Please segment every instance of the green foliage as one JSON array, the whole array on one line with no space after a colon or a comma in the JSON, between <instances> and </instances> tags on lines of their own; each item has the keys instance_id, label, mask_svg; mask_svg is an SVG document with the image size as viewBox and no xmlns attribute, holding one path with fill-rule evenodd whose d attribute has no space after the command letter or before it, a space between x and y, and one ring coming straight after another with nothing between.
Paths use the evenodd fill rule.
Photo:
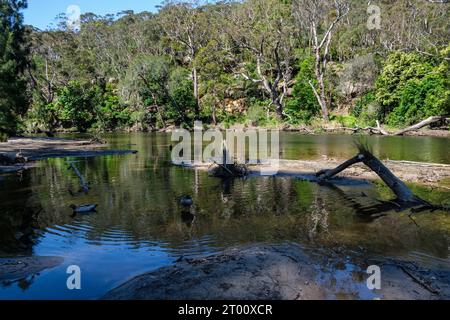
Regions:
<instances>
[{"instance_id":1,"label":"green foliage","mask_svg":"<svg viewBox=\"0 0 450 320\"><path fill-rule=\"evenodd\" d=\"M51 103L45 103L38 99L35 99L36 103L31 107L25 119L25 123L29 131L46 130L53 131L59 129L69 129L73 128L83 132L88 130L94 128L100 131L110 131L130 125L130 112L126 105L120 102L120 98L115 93L114 85L109 83L107 84L90 84L71 81L59 91L57 99Z\"/></svg>"},{"instance_id":2,"label":"green foliage","mask_svg":"<svg viewBox=\"0 0 450 320\"><path fill-rule=\"evenodd\" d=\"M87 84L76 81L70 81L67 86L61 89L58 93L58 100L57 104L58 110L58 117L60 120L63 128L75 128L81 132L85 132L95 123L95 109L100 103L98 91L96 87L91 87Z\"/></svg>"},{"instance_id":3,"label":"green foliage","mask_svg":"<svg viewBox=\"0 0 450 320\"><path fill-rule=\"evenodd\" d=\"M320 107L309 83L310 80L314 86L317 82L314 77L314 73L313 69L314 63L313 57L310 57L300 62L299 71L295 79L295 84L293 88L293 97L286 102L285 112L292 120L293 124L304 123L309 123L313 117L317 116L320 111Z\"/></svg>"},{"instance_id":4,"label":"green foliage","mask_svg":"<svg viewBox=\"0 0 450 320\"><path fill-rule=\"evenodd\" d=\"M27 53L28 49L25 40L25 30L23 24L23 14L19 11L27 7L27 1L11 0L2 0L0 3L0 97L0 132L7 133L12 133L17 132L19 116L25 113L28 105L27 100L26 80L23 74L27 63Z\"/></svg>"},{"instance_id":5,"label":"green foliage","mask_svg":"<svg viewBox=\"0 0 450 320\"><path fill-rule=\"evenodd\" d=\"M380 120L380 108L375 96L375 92L371 91L365 94L358 98L355 104L351 110L351 115L358 119L358 124L363 125L372 126L376 126L376 120Z\"/></svg>"},{"instance_id":6,"label":"green foliage","mask_svg":"<svg viewBox=\"0 0 450 320\"><path fill-rule=\"evenodd\" d=\"M229 128L231 125L238 124L247 124L248 120L248 119L245 114L241 113L224 113L222 117L222 122L225 127L225 128Z\"/></svg>"},{"instance_id":7,"label":"green foliage","mask_svg":"<svg viewBox=\"0 0 450 320\"><path fill-rule=\"evenodd\" d=\"M143 127L155 128L160 127L165 125L166 118L166 107L169 101L169 95L167 87L170 74L170 62L167 57L163 56L143 55L138 55L133 61L127 72L123 85L126 90L130 92L134 92L138 95L137 103L143 106L146 112L141 119Z\"/></svg>"},{"instance_id":8,"label":"green foliage","mask_svg":"<svg viewBox=\"0 0 450 320\"><path fill-rule=\"evenodd\" d=\"M416 123L430 116L442 115L446 115L450 114L450 93L448 77L446 79L442 74L436 73L430 73L430 74L421 79L414 79L409 81L404 88L400 99L400 103L389 116L389 124L395 126L406 124L406 125Z\"/></svg>"},{"instance_id":9,"label":"green foliage","mask_svg":"<svg viewBox=\"0 0 450 320\"><path fill-rule=\"evenodd\" d=\"M256 99L252 99L250 103L250 107L248 109L247 116L250 121L252 125L256 126L265 124L267 120L267 112L266 110L269 103L269 101L267 101Z\"/></svg>"},{"instance_id":10,"label":"green foliage","mask_svg":"<svg viewBox=\"0 0 450 320\"><path fill-rule=\"evenodd\" d=\"M438 115L446 115L450 113L449 104L450 99L449 82L449 73L448 62L444 60L441 64L437 65L434 61L416 53L405 53L397 52L390 55L385 63L383 71L377 81L376 99L382 107L382 114L389 124L393 126L398 126L411 124L419 121L429 116Z\"/></svg>"},{"instance_id":11,"label":"green foliage","mask_svg":"<svg viewBox=\"0 0 450 320\"><path fill-rule=\"evenodd\" d=\"M57 113L58 109L55 103L49 103L47 104L38 99L31 107L28 112L24 120L28 132L35 132L41 130L46 130L53 131L58 124L58 117Z\"/></svg>"},{"instance_id":12,"label":"green foliage","mask_svg":"<svg viewBox=\"0 0 450 320\"><path fill-rule=\"evenodd\" d=\"M356 117L352 116L336 115L337 116L332 116L331 115L330 120L339 122L338 123L344 127L351 128L353 128L357 126L358 124L358 120Z\"/></svg>"},{"instance_id":13,"label":"green foliage","mask_svg":"<svg viewBox=\"0 0 450 320\"><path fill-rule=\"evenodd\" d=\"M270 126L280 125L282 121L289 124L323 124L319 118L321 110L310 84L319 89L316 76L316 57L312 56L311 21L315 19L319 39L323 36L336 13L333 1L324 0L312 1L270 0L220 1L204 5L196 1L165 1L158 13L125 11L118 15L99 16L91 13L81 16L81 29L77 32L68 31L65 18L60 20L57 28L45 31L31 30L25 41L20 10L25 7L25 1L0 0L1 25L0 44L0 131L15 132L18 127L18 120L22 118L30 131L67 129L109 131L130 127L137 130L152 130L171 125L191 127L195 118L207 123L223 123L227 126L237 123ZM396 126L409 124L431 115L449 115L448 12L445 6L435 6L422 1L409 1L406 9L404 1L378 3L386 14L383 18L383 42L375 29L368 34L365 15L367 4L351 0L348 19L342 19L333 30L326 64L320 63L324 79L325 101L329 109L350 107L350 116L338 116L333 118L345 126L364 125L374 126L377 119ZM25 116L28 105L27 94L31 90L32 102ZM431 33L423 34L424 18ZM198 97L194 90L194 81L198 86ZM385 43L390 43L393 49L386 49ZM281 107L279 99L286 92ZM274 115L276 106L278 119ZM25 65L28 69L24 78Z\"/></svg>"},{"instance_id":14,"label":"green foliage","mask_svg":"<svg viewBox=\"0 0 450 320\"><path fill-rule=\"evenodd\" d=\"M200 104L202 108L201 113L201 120L209 122L225 121L226 115L220 107L225 98L230 97L226 94L232 86L236 85L237 80L223 68L229 64L226 52L218 41L213 39L204 47L200 49L195 62L198 67L199 65L199 72L201 79L199 91L201 99Z\"/></svg>"},{"instance_id":15,"label":"green foliage","mask_svg":"<svg viewBox=\"0 0 450 320\"><path fill-rule=\"evenodd\" d=\"M0 142L7 142L8 140L8 135L5 133L0 132Z\"/></svg>"},{"instance_id":16,"label":"green foliage","mask_svg":"<svg viewBox=\"0 0 450 320\"><path fill-rule=\"evenodd\" d=\"M410 80L421 79L426 75L431 72L432 66L428 63L423 61L423 59L419 54L414 53L393 52L386 60L382 71L376 82L376 98L382 107L384 117L399 105L405 87Z\"/></svg>"},{"instance_id":17,"label":"green foliage","mask_svg":"<svg viewBox=\"0 0 450 320\"><path fill-rule=\"evenodd\" d=\"M195 107L197 102L193 94L193 83L190 77L190 71L184 68L178 67L171 72L167 87L170 100L168 104L167 113L168 118L173 120L175 125L188 124L192 123L194 116Z\"/></svg>"},{"instance_id":18,"label":"green foliage","mask_svg":"<svg viewBox=\"0 0 450 320\"><path fill-rule=\"evenodd\" d=\"M167 100L167 91L166 87L170 71L170 62L166 57L160 56L149 56L139 55L133 62L127 74L127 80L132 88L136 90L140 95L146 106L157 105L163 105Z\"/></svg>"},{"instance_id":19,"label":"green foliage","mask_svg":"<svg viewBox=\"0 0 450 320\"><path fill-rule=\"evenodd\" d=\"M372 103L375 99L375 96L373 92L369 92L358 99L355 104L351 111L351 114L356 117L360 117L366 108L368 104Z\"/></svg>"},{"instance_id":20,"label":"green foliage","mask_svg":"<svg viewBox=\"0 0 450 320\"><path fill-rule=\"evenodd\" d=\"M123 128L127 126L130 122L130 112L126 105L121 102L119 97L114 91L114 87L111 83L106 84L104 92L99 94L101 94L101 101L99 106L96 111L97 120L96 127L101 131L110 131L114 130L118 128Z\"/></svg>"}]
</instances>

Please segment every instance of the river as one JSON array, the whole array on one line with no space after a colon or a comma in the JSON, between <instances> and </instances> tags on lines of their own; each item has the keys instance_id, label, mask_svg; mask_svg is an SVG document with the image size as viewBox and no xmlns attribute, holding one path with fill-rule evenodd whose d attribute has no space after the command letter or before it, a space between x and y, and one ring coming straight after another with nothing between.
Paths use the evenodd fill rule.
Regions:
<instances>
[{"instance_id":1,"label":"river","mask_svg":"<svg viewBox=\"0 0 450 320\"><path fill-rule=\"evenodd\" d=\"M62 265L42 272L37 276L11 283L0 283L0 299L95 299L135 275L169 265L179 258L214 253L229 247L242 244L294 242L306 247L357 250L369 256L385 256L410 259L450 269L449 247L450 217L443 212L423 213L416 216L418 226L409 219L407 213L389 212L387 216L375 220L360 214L361 208L376 203L376 199L388 199L393 196L388 189L380 183L365 183L349 186L328 187L287 177L255 177L225 181L211 177L207 173L173 166L170 162L170 134L154 133L150 134L112 134L105 137L113 148L137 149L139 153L135 155L74 159L79 169L91 184L89 195L74 197L67 190L77 190L78 179L68 167L65 159L50 159L38 162L37 167L27 171L21 176L0 176L0 252L10 255L58 256L65 258ZM419 161L450 164L449 139L433 137L373 137L366 138L374 153L382 159ZM356 154L353 137L346 135L301 135L297 133L282 133L280 150L283 159L316 159L324 156L340 159L350 158ZM435 203L448 203L449 195L446 191L411 185L418 195ZM79 265L82 271L82 290L68 290L66 284L67 275L66 270L69 265ZM95 214L72 217L68 205L72 204L96 203L100 206ZM195 203L195 216L183 213L177 202L182 195L192 195ZM42 209L35 219L29 214L24 219L24 212L37 212Z\"/></svg>"}]
</instances>

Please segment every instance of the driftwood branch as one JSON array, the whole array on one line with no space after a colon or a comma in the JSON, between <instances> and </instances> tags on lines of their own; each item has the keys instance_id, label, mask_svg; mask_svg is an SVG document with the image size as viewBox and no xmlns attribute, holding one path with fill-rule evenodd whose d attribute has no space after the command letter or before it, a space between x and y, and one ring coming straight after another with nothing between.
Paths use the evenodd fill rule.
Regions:
<instances>
[{"instance_id":1,"label":"driftwood branch","mask_svg":"<svg viewBox=\"0 0 450 320\"><path fill-rule=\"evenodd\" d=\"M399 203L403 206L420 205L425 206L429 206L430 204L416 196L414 194L406 185L406 184L397 177L378 159L366 150L361 150L359 154L353 158L345 162L334 169L320 171L316 174L320 181L325 181L333 177L356 163L363 163L379 176L383 181L394 193L397 197L397 203Z\"/></svg>"},{"instance_id":2,"label":"driftwood branch","mask_svg":"<svg viewBox=\"0 0 450 320\"><path fill-rule=\"evenodd\" d=\"M350 131L356 134L357 133L362 131L364 132L368 132L371 134L380 134L386 136L399 136L411 131L416 131L422 128L441 121L445 120L445 117L439 116L434 116L426 119L416 124L400 130L396 132L391 133L382 128L381 124L378 120L376 121L377 127L359 127L357 126L353 128L348 127L328 128L324 128L325 131L340 131L338 130Z\"/></svg>"},{"instance_id":3,"label":"driftwood branch","mask_svg":"<svg viewBox=\"0 0 450 320\"><path fill-rule=\"evenodd\" d=\"M389 133L382 128L380 123L377 119L376 123L377 125L377 130L383 135L389 135Z\"/></svg>"},{"instance_id":4,"label":"driftwood branch","mask_svg":"<svg viewBox=\"0 0 450 320\"><path fill-rule=\"evenodd\" d=\"M398 131L393 133L389 133L383 129L382 128L378 121L377 122L377 129L381 135L386 135L399 136L411 131L416 131L422 128L441 121L445 119L445 117L441 116L432 116L418 123Z\"/></svg>"},{"instance_id":5,"label":"driftwood branch","mask_svg":"<svg viewBox=\"0 0 450 320\"><path fill-rule=\"evenodd\" d=\"M328 169L317 172L317 177L321 180L327 180L338 174L354 164L362 162L363 158L363 154L359 154L353 158L348 160L334 169Z\"/></svg>"},{"instance_id":6,"label":"driftwood branch","mask_svg":"<svg viewBox=\"0 0 450 320\"><path fill-rule=\"evenodd\" d=\"M413 131L418 130L424 127L443 120L444 118L445 117L437 116L433 116L435 117L430 117L425 120L424 120L419 123L401 130L393 134L394 135L402 135L407 132L409 131Z\"/></svg>"},{"instance_id":7,"label":"driftwood branch","mask_svg":"<svg viewBox=\"0 0 450 320\"><path fill-rule=\"evenodd\" d=\"M449 121L445 117L439 116L434 116L426 119L416 124L400 130L396 132L391 133L382 128L381 124L378 120L376 121L377 127L359 127L357 126L352 128L348 127L328 128L322 128L326 131L340 131L338 130L350 131L355 134L359 132L368 132L371 134L378 134L386 136L399 136L411 131L416 131L422 128L441 121L445 120Z\"/></svg>"}]
</instances>

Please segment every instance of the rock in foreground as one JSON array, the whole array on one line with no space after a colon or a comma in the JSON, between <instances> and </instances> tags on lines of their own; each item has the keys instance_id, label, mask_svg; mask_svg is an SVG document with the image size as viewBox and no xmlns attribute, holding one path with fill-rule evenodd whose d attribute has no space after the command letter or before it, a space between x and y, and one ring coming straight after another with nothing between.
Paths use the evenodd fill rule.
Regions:
<instances>
[{"instance_id":1,"label":"rock in foreground","mask_svg":"<svg viewBox=\"0 0 450 320\"><path fill-rule=\"evenodd\" d=\"M110 291L103 299L112 300L227 300L276 300L357 299L437 299L450 297L450 271L427 271L419 270L415 267L409 267L409 275L402 271L404 264L381 264L382 274L382 289L374 291L368 289L366 283L369 276L366 272L368 265L364 262L352 264L341 258L306 253L301 247L293 244L285 244L276 246L262 245L233 249L217 255L193 260L184 260L174 265L141 275ZM427 287L429 279L435 280ZM429 289L436 289L435 294ZM411 278L412 274L416 279Z\"/></svg>"},{"instance_id":2,"label":"rock in foreground","mask_svg":"<svg viewBox=\"0 0 450 320\"><path fill-rule=\"evenodd\" d=\"M28 277L38 273L46 269L52 268L60 265L63 261L63 259L59 257L19 257L15 258L0 258L0 281L14 281Z\"/></svg>"}]
</instances>

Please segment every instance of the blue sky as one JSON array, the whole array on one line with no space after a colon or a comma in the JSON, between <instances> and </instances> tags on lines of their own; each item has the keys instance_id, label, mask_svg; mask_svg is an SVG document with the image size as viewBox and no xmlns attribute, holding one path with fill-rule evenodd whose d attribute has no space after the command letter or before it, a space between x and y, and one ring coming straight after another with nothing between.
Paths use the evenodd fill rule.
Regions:
<instances>
[{"instance_id":1,"label":"blue sky","mask_svg":"<svg viewBox=\"0 0 450 320\"><path fill-rule=\"evenodd\" d=\"M40 29L45 29L54 21L56 16L61 13L66 13L67 9L70 5L76 5L80 7L81 13L92 12L96 14L103 15L110 13L116 13L125 10L133 10L136 12L147 11L156 12L156 6L160 4L163 0L28 0L28 8L24 12L25 24L32 25Z\"/></svg>"}]
</instances>

